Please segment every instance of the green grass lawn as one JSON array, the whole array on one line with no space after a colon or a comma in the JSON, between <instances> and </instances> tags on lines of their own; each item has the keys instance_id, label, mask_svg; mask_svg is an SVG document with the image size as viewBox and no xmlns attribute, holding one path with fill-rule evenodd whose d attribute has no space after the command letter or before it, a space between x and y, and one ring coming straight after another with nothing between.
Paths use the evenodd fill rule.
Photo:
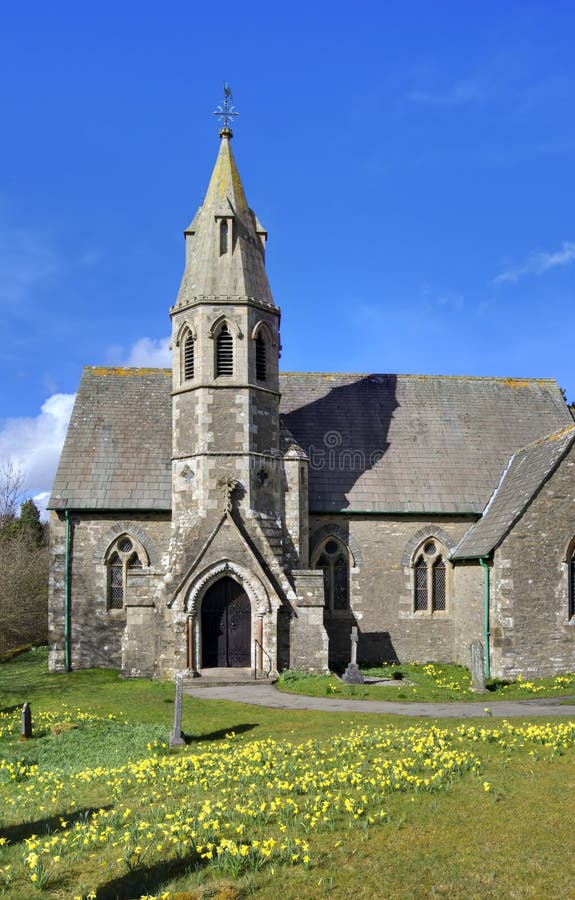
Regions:
<instances>
[{"instance_id":1,"label":"green grass lawn","mask_svg":"<svg viewBox=\"0 0 575 900\"><path fill-rule=\"evenodd\" d=\"M173 685L121 680L115 671L87 671L55 676L47 672L45 651L37 651L0 665L0 890L8 898L53 897L138 898L142 896L181 898L217 897L221 900L252 896L289 898L534 897L573 897L575 862L571 851L575 772L575 722L506 723L498 718L433 723L375 715L285 711L185 697L183 726L189 743L181 751L169 752L166 743L173 715ZM28 742L18 741L19 707L25 699L31 703L36 735Z\"/></svg>"},{"instance_id":2,"label":"green grass lawn","mask_svg":"<svg viewBox=\"0 0 575 900\"><path fill-rule=\"evenodd\" d=\"M399 700L403 702L432 702L471 701L486 704L501 700L519 700L552 697L567 697L575 695L575 673L537 680L520 678L508 682L492 679L487 681L487 689L484 694L471 691L471 674L464 666L432 663L419 664L389 665L362 669L363 676L390 680L390 684L345 685L335 674L315 675L293 671L286 672L281 675L277 685L280 690L312 696L352 697L368 700Z\"/></svg>"}]
</instances>

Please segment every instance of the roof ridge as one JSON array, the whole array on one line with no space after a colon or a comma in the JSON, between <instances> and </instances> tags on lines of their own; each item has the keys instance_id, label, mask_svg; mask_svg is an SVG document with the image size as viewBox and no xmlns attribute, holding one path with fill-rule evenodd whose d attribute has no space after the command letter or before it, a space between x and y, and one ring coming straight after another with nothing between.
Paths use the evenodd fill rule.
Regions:
<instances>
[{"instance_id":1,"label":"roof ridge","mask_svg":"<svg viewBox=\"0 0 575 900\"><path fill-rule=\"evenodd\" d=\"M533 377L525 378L498 376L429 374L382 372L332 372L310 371L280 371L280 376L299 376L306 375L324 377L360 377L364 378L375 377L385 377L408 378L425 380L432 379L467 380L505 383L511 388L521 388L528 385L537 384L557 384L557 380L553 378L537 378Z\"/></svg>"},{"instance_id":2,"label":"roof ridge","mask_svg":"<svg viewBox=\"0 0 575 900\"><path fill-rule=\"evenodd\" d=\"M555 441L568 434L575 431L575 421L573 423L558 430L538 438L519 448L514 452L513 456L516 456L522 453L545 443Z\"/></svg>"},{"instance_id":3,"label":"roof ridge","mask_svg":"<svg viewBox=\"0 0 575 900\"><path fill-rule=\"evenodd\" d=\"M172 373L172 369L164 367L139 367L117 366L85 366L84 370L97 375L122 375L135 374L142 375L147 374L162 373L167 375Z\"/></svg>"}]
</instances>

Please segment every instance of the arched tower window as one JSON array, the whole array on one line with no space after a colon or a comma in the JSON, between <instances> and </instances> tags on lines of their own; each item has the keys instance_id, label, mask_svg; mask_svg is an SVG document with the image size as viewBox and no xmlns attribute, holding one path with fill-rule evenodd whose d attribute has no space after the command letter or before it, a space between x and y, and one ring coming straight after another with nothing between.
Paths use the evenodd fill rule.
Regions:
<instances>
[{"instance_id":1,"label":"arched tower window","mask_svg":"<svg viewBox=\"0 0 575 900\"><path fill-rule=\"evenodd\" d=\"M216 339L216 376L229 376L233 375L233 339L225 322L219 332Z\"/></svg>"},{"instance_id":2,"label":"arched tower window","mask_svg":"<svg viewBox=\"0 0 575 900\"><path fill-rule=\"evenodd\" d=\"M329 535L320 545L315 552L311 567L323 569L326 607L331 611L347 610L349 606L349 552L346 546L337 538Z\"/></svg>"},{"instance_id":3,"label":"arched tower window","mask_svg":"<svg viewBox=\"0 0 575 900\"><path fill-rule=\"evenodd\" d=\"M423 545L419 547L414 555L413 572L413 593L414 611L419 612L445 612L447 608L448 581L446 564L444 558L446 551L435 538L427 538Z\"/></svg>"},{"instance_id":4,"label":"arched tower window","mask_svg":"<svg viewBox=\"0 0 575 900\"><path fill-rule=\"evenodd\" d=\"M188 332L185 337L183 343L183 377L185 382L193 379L195 374L194 369L195 364L194 355L194 339L192 333Z\"/></svg>"},{"instance_id":5,"label":"arched tower window","mask_svg":"<svg viewBox=\"0 0 575 900\"><path fill-rule=\"evenodd\" d=\"M267 381L267 352L266 343L261 331L259 331L256 338L255 347L256 377L257 381Z\"/></svg>"},{"instance_id":6,"label":"arched tower window","mask_svg":"<svg viewBox=\"0 0 575 900\"><path fill-rule=\"evenodd\" d=\"M143 568L140 555L144 555L135 546L129 535L123 534L111 545L106 555L107 577L107 609L112 610L119 610L124 609L126 590L128 572Z\"/></svg>"}]
</instances>

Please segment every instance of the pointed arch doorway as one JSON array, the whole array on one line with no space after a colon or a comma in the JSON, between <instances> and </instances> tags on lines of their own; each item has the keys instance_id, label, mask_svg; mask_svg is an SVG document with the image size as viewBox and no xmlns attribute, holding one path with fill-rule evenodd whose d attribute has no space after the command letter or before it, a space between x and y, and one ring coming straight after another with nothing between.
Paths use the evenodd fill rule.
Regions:
<instances>
[{"instance_id":1,"label":"pointed arch doorway","mask_svg":"<svg viewBox=\"0 0 575 900\"><path fill-rule=\"evenodd\" d=\"M201 608L201 632L202 668L229 667L249 667L251 663L251 607L249 599L242 586L231 577L223 577L215 582L205 593Z\"/></svg>"}]
</instances>

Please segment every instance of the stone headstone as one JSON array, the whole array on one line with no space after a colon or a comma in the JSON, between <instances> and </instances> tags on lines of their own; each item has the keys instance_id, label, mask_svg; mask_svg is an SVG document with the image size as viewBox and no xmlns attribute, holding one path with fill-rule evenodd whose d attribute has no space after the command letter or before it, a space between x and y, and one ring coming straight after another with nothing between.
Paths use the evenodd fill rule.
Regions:
<instances>
[{"instance_id":1,"label":"stone headstone","mask_svg":"<svg viewBox=\"0 0 575 900\"><path fill-rule=\"evenodd\" d=\"M485 673L485 666L484 647L482 642L478 640L474 640L470 646L470 661L472 684L472 690L478 692L486 692Z\"/></svg>"},{"instance_id":2,"label":"stone headstone","mask_svg":"<svg viewBox=\"0 0 575 900\"><path fill-rule=\"evenodd\" d=\"M21 718L21 739L28 739L32 737L32 721L31 708L28 702L25 702L22 709Z\"/></svg>"},{"instance_id":3,"label":"stone headstone","mask_svg":"<svg viewBox=\"0 0 575 900\"><path fill-rule=\"evenodd\" d=\"M357 663L358 628L354 625L351 630L351 660L347 667L343 676L342 677L343 682L347 684L364 684L364 679Z\"/></svg>"},{"instance_id":4,"label":"stone headstone","mask_svg":"<svg viewBox=\"0 0 575 900\"><path fill-rule=\"evenodd\" d=\"M170 734L169 741L169 746L174 747L185 746L185 740L181 729L182 715L183 690L184 674L181 672L176 675L175 682L174 720L173 728Z\"/></svg>"}]
</instances>

